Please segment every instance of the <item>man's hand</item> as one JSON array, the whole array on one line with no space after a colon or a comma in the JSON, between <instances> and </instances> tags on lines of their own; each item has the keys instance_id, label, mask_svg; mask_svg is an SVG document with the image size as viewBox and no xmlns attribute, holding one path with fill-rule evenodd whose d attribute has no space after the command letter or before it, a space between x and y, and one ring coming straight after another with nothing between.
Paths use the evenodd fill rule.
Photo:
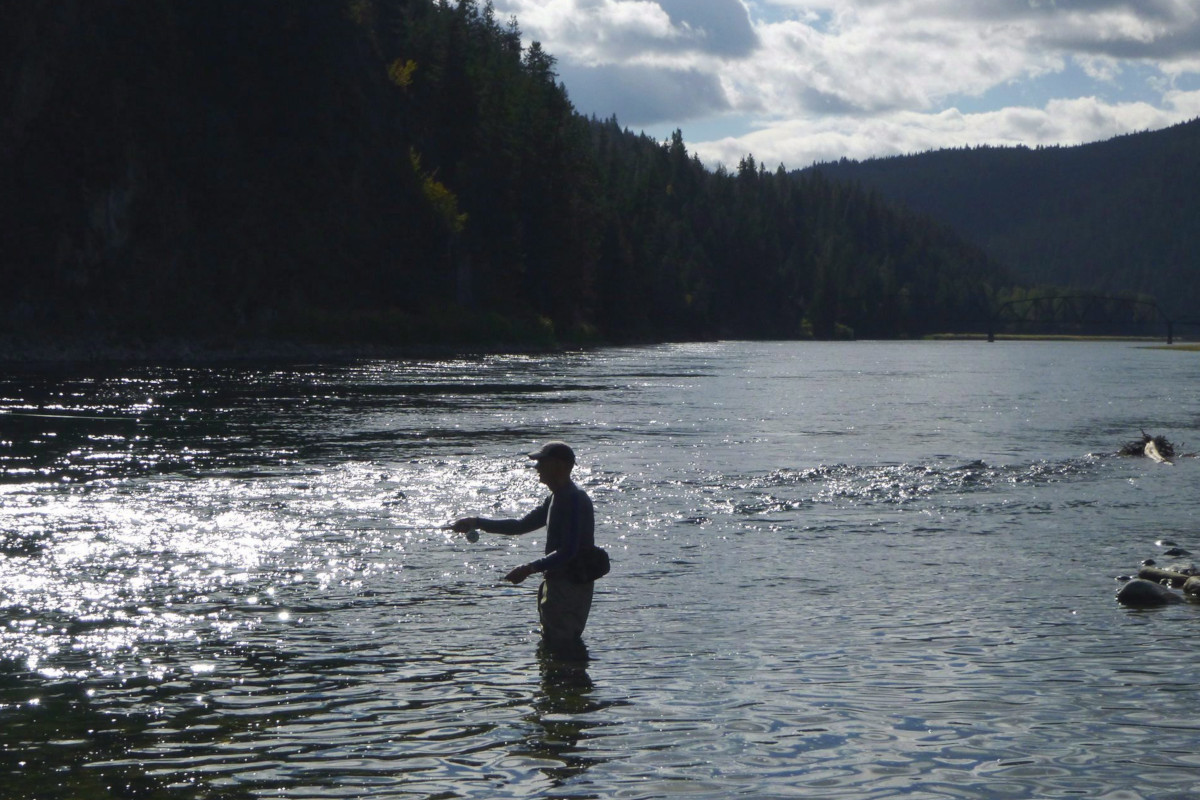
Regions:
<instances>
[{"instance_id":1,"label":"man's hand","mask_svg":"<svg viewBox=\"0 0 1200 800\"><path fill-rule=\"evenodd\" d=\"M474 517L467 517L453 521L449 526L452 530L458 533L467 533L478 528L478 518Z\"/></svg>"},{"instance_id":2,"label":"man's hand","mask_svg":"<svg viewBox=\"0 0 1200 800\"><path fill-rule=\"evenodd\" d=\"M504 578L516 585L521 583L536 571L530 565L526 564L517 567L508 573Z\"/></svg>"}]
</instances>

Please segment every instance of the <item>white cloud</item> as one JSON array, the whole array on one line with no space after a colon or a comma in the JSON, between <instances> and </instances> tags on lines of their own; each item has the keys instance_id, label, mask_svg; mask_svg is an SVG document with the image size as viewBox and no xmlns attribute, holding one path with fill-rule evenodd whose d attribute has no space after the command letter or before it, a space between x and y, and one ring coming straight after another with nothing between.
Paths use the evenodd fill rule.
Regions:
<instances>
[{"instance_id":1,"label":"white cloud","mask_svg":"<svg viewBox=\"0 0 1200 800\"><path fill-rule=\"evenodd\" d=\"M661 47L678 34L672 28L668 14L655 2L648 0L512 0L497 4L497 8L516 15L523 30L529 34L529 38L541 40L547 51L564 61L568 60L590 65L607 63Z\"/></svg>"},{"instance_id":2,"label":"white cloud","mask_svg":"<svg viewBox=\"0 0 1200 800\"><path fill-rule=\"evenodd\" d=\"M695 52L737 57L754 48L754 33L747 10L740 0L578 0L502 0L495 5L500 12L515 14L528 39L540 40L548 51L563 60L571 60L586 67L633 62L670 63L680 57L686 62ZM673 63L677 68L687 64Z\"/></svg>"},{"instance_id":3,"label":"white cloud","mask_svg":"<svg viewBox=\"0 0 1200 800\"><path fill-rule=\"evenodd\" d=\"M765 25L760 28L762 46L753 58L727 64L723 72L733 97L749 98L745 109L758 105L773 116L848 111L875 113L901 109L928 110L954 95L979 95L998 84L1062 69L1063 59L1057 52L1030 53L1022 46L1028 33L1008 28L921 24L906 20L894 21L876 14L871 20L856 15L851 25L843 15L829 34L797 21Z\"/></svg>"},{"instance_id":4,"label":"white cloud","mask_svg":"<svg viewBox=\"0 0 1200 800\"><path fill-rule=\"evenodd\" d=\"M730 110L731 105L719 80L710 73L694 69L676 70L630 64L626 65L577 66L567 65L560 66L560 77L570 88L570 95L577 108L601 116L593 109L608 109L608 115L615 114L622 124L635 126L650 124L661 121L664 107L672 110L672 119L681 121L725 113ZM637 86L637 92L628 91L628 86Z\"/></svg>"},{"instance_id":5,"label":"white cloud","mask_svg":"<svg viewBox=\"0 0 1200 800\"><path fill-rule=\"evenodd\" d=\"M1122 71L1120 60L1104 56L1076 56L1075 63L1079 65L1086 75L1096 81L1108 83L1115 82Z\"/></svg>"},{"instance_id":6,"label":"white cloud","mask_svg":"<svg viewBox=\"0 0 1200 800\"><path fill-rule=\"evenodd\" d=\"M687 138L689 121L755 117L761 128L734 139L695 146L707 157L725 160L739 147L767 162L807 163L816 158L907 152L950 144L1024 142L1031 145L1075 142L1180 121L1191 107L1187 92L1200 76L1200 0L750 0L495 0L500 13L515 13L527 39L538 39L559 61L561 75L580 111L638 126L682 127ZM983 109L1004 99L1021 107ZM953 107L965 105L978 113L957 114Z\"/></svg>"},{"instance_id":7,"label":"white cloud","mask_svg":"<svg viewBox=\"0 0 1200 800\"><path fill-rule=\"evenodd\" d=\"M1042 108L1012 107L966 115L954 109L931 113L899 111L873 116L816 118L775 122L743 136L690 144L690 149L711 165L724 164L730 168L748 153L770 168L781 163L790 170L840 158L863 159L878 156L911 154L935 149L980 145L1010 146L1067 145L1096 141L1131 132L1157 129L1200 116L1200 91L1168 93L1162 108L1145 103L1107 104L1091 97L1052 101Z\"/></svg>"},{"instance_id":8,"label":"white cloud","mask_svg":"<svg viewBox=\"0 0 1200 800\"><path fill-rule=\"evenodd\" d=\"M1174 111L1173 120L1163 123L1164 125L1179 121L1184 121L1200 117L1200 91L1168 91L1164 97L1164 101L1167 106Z\"/></svg>"}]
</instances>

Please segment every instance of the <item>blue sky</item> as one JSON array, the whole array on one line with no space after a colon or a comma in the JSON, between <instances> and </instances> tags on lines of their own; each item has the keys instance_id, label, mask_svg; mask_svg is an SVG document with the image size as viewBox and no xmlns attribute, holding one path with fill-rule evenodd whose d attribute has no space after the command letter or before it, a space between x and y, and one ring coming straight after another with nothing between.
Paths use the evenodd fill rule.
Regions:
<instances>
[{"instance_id":1,"label":"blue sky","mask_svg":"<svg viewBox=\"0 0 1200 800\"><path fill-rule=\"evenodd\" d=\"M537 40L558 59L558 72L579 112L606 118L614 114L625 126L664 139L679 127L690 149L711 165L734 165L747 153L771 168L780 163L791 169L843 157L858 159L969 145L1072 145L1200 118L1200 0L493 0L500 18L516 16L526 42Z\"/></svg>"}]
</instances>

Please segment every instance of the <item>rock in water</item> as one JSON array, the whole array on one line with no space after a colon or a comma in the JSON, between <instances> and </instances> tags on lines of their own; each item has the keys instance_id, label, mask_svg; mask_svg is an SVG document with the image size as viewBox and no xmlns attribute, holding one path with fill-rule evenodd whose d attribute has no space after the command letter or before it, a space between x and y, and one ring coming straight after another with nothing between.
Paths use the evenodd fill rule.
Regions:
<instances>
[{"instance_id":1,"label":"rock in water","mask_svg":"<svg viewBox=\"0 0 1200 800\"><path fill-rule=\"evenodd\" d=\"M1138 572L1137 577L1159 585L1179 588L1188 580L1191 574L1177 569L1165 569L1154 567L1142 567Z\"/></svg>"},{"instance_id":2,"label":"rock in water","mask_svg":"<svg viewBox=\"0 0 1200 800\"><path fill-rule=\"evenodd\" d=\"M1124 584L1118 591L1116 595L1118 602L1125 606L1135 608L1152 608L1182 602L1182 598L1164 586L1139 578Z\"/></svg>"}]
</instances>

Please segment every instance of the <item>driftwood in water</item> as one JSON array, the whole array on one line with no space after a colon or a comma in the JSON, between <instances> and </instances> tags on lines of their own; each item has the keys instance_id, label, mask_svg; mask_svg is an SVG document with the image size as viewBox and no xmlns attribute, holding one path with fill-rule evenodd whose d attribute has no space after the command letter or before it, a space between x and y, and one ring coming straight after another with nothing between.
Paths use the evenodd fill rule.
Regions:
<instances>
[{"instance_id":1,"label":"driftwood in water","mask_svg":"<svg viewBox=\"0 0 1200 800\"><path fill-rule=\"evenodd\" d=\"M1142 438L1125 444L1119 451L1121 455L1130 456L1145 456L1161 462L1168 462L1175 457L1175 447L1162 435L1153 437L1142 431Z\"/></svg>"},{"instance_id":2,"label":"driftwood in water","mask_svg":"<svg viewBox=\"0 0 1200 800\"><path fill-rule=\"evenodd\" d=\"M1146 457L1156 462L1170 464L1171 461L1159 451L1153 439L1145 444L1144 453Z\"/></svg>"}]
</instances>

